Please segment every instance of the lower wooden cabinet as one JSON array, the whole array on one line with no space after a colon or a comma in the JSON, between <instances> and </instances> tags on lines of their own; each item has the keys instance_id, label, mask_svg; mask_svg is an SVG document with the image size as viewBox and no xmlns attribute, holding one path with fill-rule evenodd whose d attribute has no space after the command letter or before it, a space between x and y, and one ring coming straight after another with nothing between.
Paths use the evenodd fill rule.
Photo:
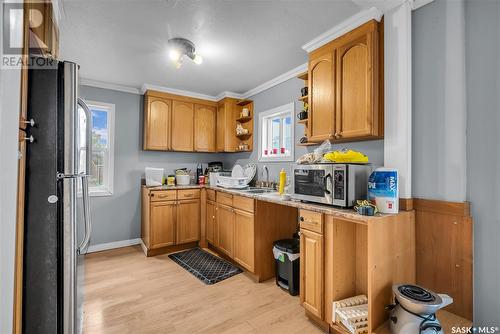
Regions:
<instances>
[{"instance_id":1,"label":"lower wooden cabinet","mask_svg":"<svg viewBox=\"0 0 500 334\"><path fill-rule=\"evenodd\" d=\"M175 245L175 226L177 206L175 201L161 201L159 202L151 202L150 207L150 248L152 249Z\"/></svg>"},{"instance_id":2,"label":"lower wooden cabinet","mask_svg":"<svg viewBox=\"0 0 500 334\"><path fill-rule=\"evenodd\" d=\"M217 246L222 252L231 257L233 257L234 251L234 232L235 214L233 208L225 205L218 204L217 207L217 215L216 213L218 241Z\"/></svg>"},{"instance_id":3,"label":"lower wooden cabinet","mask_svg":"<svg viewBox=\"0 0 500 334\"><path fill-rule=\"evenodd\" d=\"M206 206L206 241L215 246L216 246L215 232L216 230L216 204L212 201L208 200Z\"/></svg>"},{"instance_id":4,"label":"lower wooden cabinet","mask_svg":"<svg viewBox=\"0 0 500 334\"><path fill-rule=\"evenodd\" d=\"M301 253L300 256L300 275L301 279L300 284L300 297L303 307L312 314L320 319L323 319L323 236L318 233L303 229L301 229L300 244Z\"/></svg>"},{"instance_id":5,"label":"lower wooden cabinet","mask_svg":"<svg viewBox=\"0 0 500 334\"><path fill-rule=\"evenodd\" d=\"M200 227L201 223L200 210L200 189L178 190L170 190L150 189L143 185L142 192L142 212L141 237L146 250L159 249L165 247L195 242L200 240ZM193 198L184 199L188 195ZM145 251L148 256L149 252Z\"/></svg>"},{"instance_id":6,"label":"lower wooden cabinet","mask_svg":"<svg viewBox=\"0 0 500 334\"><path fill-rule=\"evenodd\" d=\"M194 199L192 200L183 200L177 202L177 220L176 218L177 236L176 243L181 244L200 240L200 199Z\"/></svg>"},{"instance_id":7,"label":"lower wooden cabinet","mask_svg":"<svg viewBox=\"0 0 500 334\"><path fill-rule=\"evenodd\" d=\"M254 254L255 250L254 241L254 214L236 209L234 211L234 260L251 272L254 272Z\"/></svg>"}]
</instances>

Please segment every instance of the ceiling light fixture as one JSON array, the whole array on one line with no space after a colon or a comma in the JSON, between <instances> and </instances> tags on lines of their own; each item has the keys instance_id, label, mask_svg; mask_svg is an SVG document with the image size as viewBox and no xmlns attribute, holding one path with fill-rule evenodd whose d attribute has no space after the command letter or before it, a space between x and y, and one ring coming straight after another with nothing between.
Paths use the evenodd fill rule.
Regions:
<instances>
[{"instance_id":1,"label":"ceiling light fixture","mask_svg":"<svg viewBox=\"0 0 500 334\"><path fill-rule=\"evenodd\" d=\"M169 47L169 57L175 64L177 68L181 67L183 59L183 55L189 57L194 63L198 65L202 63L204 59L200 55L195 52L195 47L194 43L186 39L182 38L173 38L168 41Z\"/></svg>"}]
</instances>

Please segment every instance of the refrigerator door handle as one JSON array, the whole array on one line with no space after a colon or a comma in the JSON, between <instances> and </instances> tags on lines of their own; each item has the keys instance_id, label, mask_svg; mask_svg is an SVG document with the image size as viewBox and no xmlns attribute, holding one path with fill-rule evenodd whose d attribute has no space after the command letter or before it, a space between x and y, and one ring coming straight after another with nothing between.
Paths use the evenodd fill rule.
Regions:
<instances>
[{"instance_id":1,"label":"refrigerator door handle","mask_svg":"<svg viewBox=\"0 0 500 334\"><path fill-rule=\"evenodd\" d=\"M88 177L89 176L85 175L80 176L82 184L82 190L83 210L85 230L85 234L83 240L78 246L77 250L78 254L85 254L87 251L87 247L89 243L91 234L91 230L92 226L90 212L90 200L88 182Z\"/></svg>"},{"instance_id":2,"label":"refrigerator door handle","mask_svg":"<svg viewBox=\"0 0 500 334\"><path fill-rule=\"evenodd\" d=\"M92 115L90 109L82 98L78 98L78 105L81 106L85 113L86 117L86 155L85 172L83 172L87 175L90 175L90 163L92 156Z\"/></svg>"}]
</instances>

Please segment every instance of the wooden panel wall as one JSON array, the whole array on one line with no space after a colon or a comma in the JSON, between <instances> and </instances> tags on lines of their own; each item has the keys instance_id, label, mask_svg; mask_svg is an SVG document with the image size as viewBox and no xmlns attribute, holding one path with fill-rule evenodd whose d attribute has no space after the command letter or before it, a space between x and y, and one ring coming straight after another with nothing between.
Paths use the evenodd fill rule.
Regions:
<instances>
[{"instance_id":1,"label":"wooden panel wall","mask_svg":"<svg viewBox=\"0 0 500 334\"><path fill-rule=\"evenodd\" d=\"M416 211L416 243L417 255L416 259L417 277L417 283L438 293L445 293L451 296L455 301L445 309L449 311L472 321L473 311L473 223L470 214L470 205L467 201L462 203L420 199L414 199L413 203Z\"/></svg>"}]
</instances>

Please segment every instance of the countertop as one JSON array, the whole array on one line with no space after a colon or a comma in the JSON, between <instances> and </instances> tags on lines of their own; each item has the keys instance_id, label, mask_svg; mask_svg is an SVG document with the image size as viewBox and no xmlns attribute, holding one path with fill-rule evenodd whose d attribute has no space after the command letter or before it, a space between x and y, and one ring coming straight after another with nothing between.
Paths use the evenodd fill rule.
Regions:
<instances>
[{"instance_id":1,"label":"countertop","mask_svg":"<svg viewBox=\"0 0 500 334\"><path fill-rule=\"evenodd\" d=\"M230 189L205 185L200 185L192 184L194 185L180 186L165 186L167 185L147 187L152 190L171 190L194 189L199 189L203 188L210 189L235 195L272 203L318 212L346 219L353 219L357 221L366 223L375 220L393 215L391 214L378 214L374 216L364 216L357 213L352 209L344 209L332 206L307 202L296 200L287 200L289 201L282 200L280 195L276 192L260 194L255 194L236 189Z\"/></svg>"}]
</instances>

